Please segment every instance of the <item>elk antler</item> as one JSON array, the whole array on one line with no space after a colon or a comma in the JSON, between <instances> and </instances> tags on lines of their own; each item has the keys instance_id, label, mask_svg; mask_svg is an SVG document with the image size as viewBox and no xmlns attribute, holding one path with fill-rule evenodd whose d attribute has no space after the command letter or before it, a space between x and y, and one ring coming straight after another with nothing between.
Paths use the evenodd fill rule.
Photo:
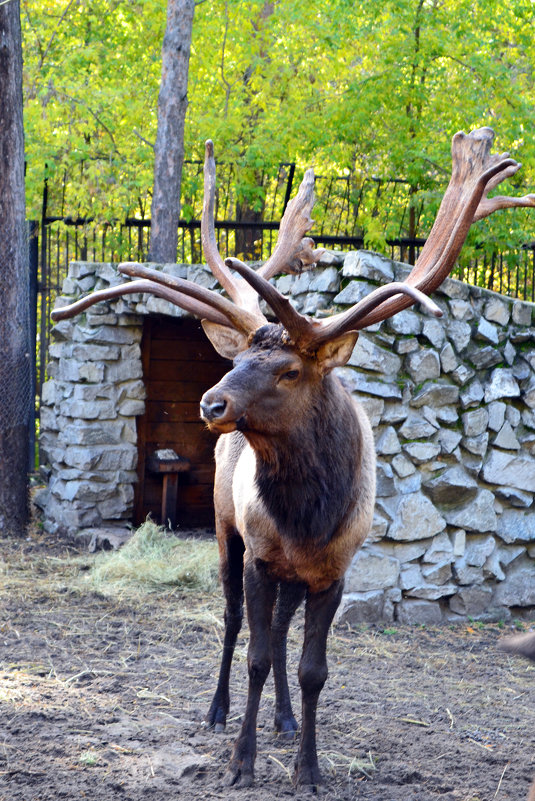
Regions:
<instances>
[{"instance_id":1,"label":"elk antler","mask_svg":"<svg viewBox=\"0 0 535 801\"><path fill-rule=\"evenodd\" d=\"M259 295L269 304L298 347L308 352L348 331L356 331L391 316L416 302L422 303L433 315L440 316L440 309L426 296L438 287L451 270L473 221L484 217L499 208L518 206L535 206L535 195L513 198L500 196L489 199L488 192L519 169L520 165L505 153L491 155L490 150L494 134L491 128L481 128L468 134L458 133L452 139L452 175L430 234L416 264L405 282L396 282L376 289L348 310L322 320L314 320L297 312L288 301L268 280L280 272L300 272L316 261L323 251L313 249L313 241L305 236L312 225L311 213L314 202L314 178L312 170L307 171L296 197L289 203L281 223L277 244L271 257L256 272L235 258L222 261L216 243L214 221L215 186L215 162L212 142L207 140L205 152L205 192L201 225L201 234L206 260L216 278L229 295L231 300L186 280L173 277L138 264L126 263L119 266L119 272L142 279L98 292L53 312L53 319L57 320L72 316L98 301L131 293L148 292L164 298L199 317L249 335L268 321L259 308Z\"/></svg>"}]
</instances>

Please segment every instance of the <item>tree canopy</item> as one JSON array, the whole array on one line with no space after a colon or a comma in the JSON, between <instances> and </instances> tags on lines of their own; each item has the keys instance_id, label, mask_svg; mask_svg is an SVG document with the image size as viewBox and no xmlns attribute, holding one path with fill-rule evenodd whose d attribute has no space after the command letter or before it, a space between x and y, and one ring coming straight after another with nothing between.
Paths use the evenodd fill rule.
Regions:
<instances>
[{"instance_id":1,"label":"tree canopy","mask_svg":"<svg viewBox=\"0 0 535 801\"><path fill-rule=\"evenodd\" d=\"M365 195L359 209L359 221L370 244L401 232L425 235L449 175L450 139L457 130L489 125L498 132L497 149L507 149L525 165L516 180L526 187L535 187L534 94L535 41L532 0L360 0L319 0L313 4L304 0L201 0L197 4L193 29L185 139L186 160L202 159L204 139L214 139L218 160L234 163L238 199L259 210L264 198L258 177L262 171L275 173L279 162L296 161L300 169L312 165L319 174L351 174L353 198L371 178L401 181L402 192ZM165 0L116 0L104 6L94 0L23 0L25 110L28 206L33 215L39 211L45 169L59 214L89 214L102 218L149 215L161 50L165 19ZM518 211L499 214L481 224L473 237L510 244L533 238L533 213ZM183 197L194 196L200 182L195 170L183 177ZM408 200L413 211L401 217Z\"/></svg>"}]
</instances>

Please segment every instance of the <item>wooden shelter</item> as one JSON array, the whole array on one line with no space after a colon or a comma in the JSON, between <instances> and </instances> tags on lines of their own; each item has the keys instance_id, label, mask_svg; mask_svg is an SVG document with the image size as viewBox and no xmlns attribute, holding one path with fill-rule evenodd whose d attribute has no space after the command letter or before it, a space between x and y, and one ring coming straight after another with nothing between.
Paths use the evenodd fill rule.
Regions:
<instances>
[{"instance_id":1,"label":"wooden shelter","mask_svg":"<svg viewBox=\"0 0 535 801\"><path fill-rule=\"evenodd\" d=\"M230 367L230 363L218 355L206 337L198 321L190 318L179 319L160 316L148 316L144 322L142 344L142 359L146 398L145 414L137 418L138 450L138 482L135 487L134 524L140 525L149 513L155 521L161 522L163 483L166 476L154 470L154 453L162 449L172 449L180 457L189 461L189 470L179 472L176 517L178 527L213 525L213 509L214 449L216 437L208 432L199 415L199 402L204 392L220 380Z\"/></svg>"}]
</instances>

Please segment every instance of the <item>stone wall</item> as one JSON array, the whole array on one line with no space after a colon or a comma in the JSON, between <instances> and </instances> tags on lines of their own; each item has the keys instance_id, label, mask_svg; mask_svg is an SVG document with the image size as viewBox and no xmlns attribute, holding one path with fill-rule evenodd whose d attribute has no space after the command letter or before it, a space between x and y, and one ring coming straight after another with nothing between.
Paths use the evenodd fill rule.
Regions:
<instances>
[{"instance_id":1,"label":"stone wall","mask_svg":"<svg viewBox=\"0 0 535 801\"><path fill-rule=\"evenodd\" d=\"M363 403L375 429L378 458L378 497L372 534L349 570L341 616L352 622L377 620L434 623L471 617L505 619L526 614L535 603L535 330L532 326L533 304L511 300L448 278L434 297L445 314L439 321L413 308L362 333L348 365L338 371L342 379ZM142 315L153 312L182 314L160 299L133 297L93 307L81 318L56 325L49 375L43 398L41 444L51 475L44 504L46 529L71 533L88 527L123 523L131 514L136 457L135 417L143 411L143 387L139 345ZM291 295L300 311L321 315L330 308L352 305L377 285L404 278L408 268L363 250L346 254L327 254L316 270L297 277L285 276L276 280L280 290ZM112 265L73 263L64 286L64 303L91 289L120 282ZM162 269L214 286L213 279L201 267L166 266Z\"/></svg>"}]
</instances>

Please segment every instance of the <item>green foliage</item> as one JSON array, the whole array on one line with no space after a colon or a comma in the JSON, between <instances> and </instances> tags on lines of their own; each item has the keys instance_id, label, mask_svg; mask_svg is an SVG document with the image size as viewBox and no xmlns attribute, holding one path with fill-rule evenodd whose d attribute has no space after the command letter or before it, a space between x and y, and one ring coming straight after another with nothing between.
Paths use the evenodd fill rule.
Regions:
<instances>
[{"instance_id":1,"label":"green foliage","mask_svg":"<svg viewBox=\"0 0 535 801\"><path fill-rule=\"evenodd\" d=\"M386 238L410 233L426 236L449 176L450 140L455 131L491 124L499 135L497 149L506 147L525 164L503 191L522 194L535 184L534 89L535 42L531 0L363 0L356 5L348 0L278 0L214 0L197 5L193 34L186 139L186 158L202 159L204 139L215 139L217 158L235 165L236 201L260 212L266 199L260 180L263 173L276 174L278 162L296 160L301 169L312 164L319 175L349 173L353 175L352 201L367 243L380 248ZM22 0L24 26L28 205L32 215L38 214L45 163L55 193L51 205L61 213L93 215L101 219L149 213L161 49L166 0L116 0L104 6L94 0ZM467 244L466 257L497 246L513 248L533 237L533 212L516 211L496 214L476 226ZM193 200L200 188L198 173L185 174L183 214L188 217L195 213ZM374 176L406 182L381 191L361 191Z\"/></svg>"}]
</instances>

